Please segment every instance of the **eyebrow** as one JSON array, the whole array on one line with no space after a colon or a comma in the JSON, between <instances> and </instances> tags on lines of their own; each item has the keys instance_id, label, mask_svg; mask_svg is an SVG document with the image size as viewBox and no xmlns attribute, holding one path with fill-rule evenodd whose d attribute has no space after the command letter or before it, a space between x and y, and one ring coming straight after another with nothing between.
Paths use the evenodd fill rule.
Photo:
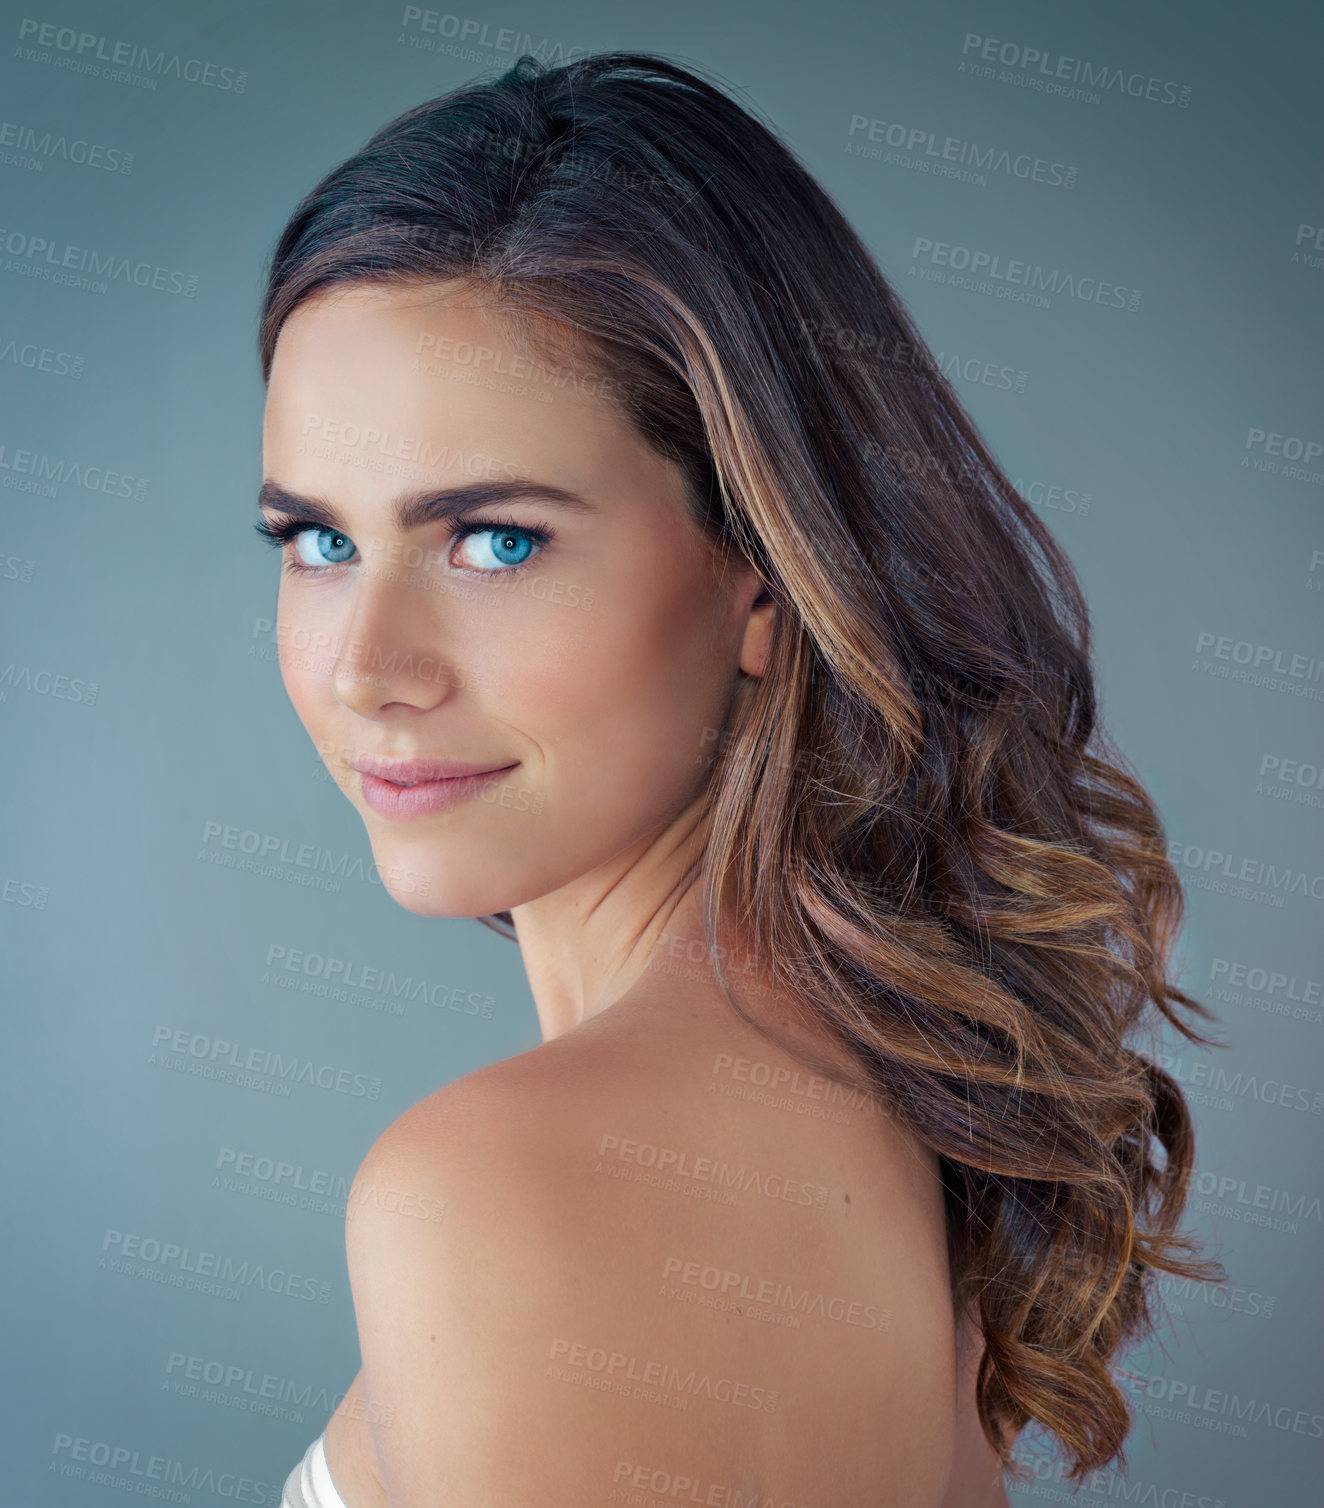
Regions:
<instances>
[{"instance_id":1,"label":"eyebrow","mask_svg":"<svg viewBox=\"0 0 1324 1508\"><path fill-rule=\"evenodd\" d=\"M395 497L391 506L396 529L403 533L431 523L442 522L470 509L490 507L503 502L537 501L579 512L595 511L595 505L574 492L558 486L528 479L478 481L447 488L402 492ZM258 509L305 517L330 529L340 529L341 522L332 506L323 499L300 494L267 479L260 487Z\"/></svg>"}]
</instances>

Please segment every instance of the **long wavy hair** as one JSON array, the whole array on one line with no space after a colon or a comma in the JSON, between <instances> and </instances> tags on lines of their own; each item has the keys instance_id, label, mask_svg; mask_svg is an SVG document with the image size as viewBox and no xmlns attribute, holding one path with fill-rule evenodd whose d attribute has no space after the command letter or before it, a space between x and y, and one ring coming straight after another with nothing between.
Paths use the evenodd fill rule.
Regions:
<instances>
[{"instance_id":1,"label":"long wavy hair","mask_svg":"<svg viewBox=\"0 0 1324 1508\"><path fill-rule=\"evenodd\" d=\"M700 887L714 955L737 920L742 950L848 1044L860 1078L936 1152L943 1176L954 1303L983 1333L977 1396L982 1428L1009 1471L1013 1437L1032 1420L1056 1434L1075 1478L1123 1457L1131 1410L1110 1368L1121 1346L1155 1329L1157 1272L1210 1281L1222 1275L1179 1230L1194 1161L1192 1123L1180 1086L1135 1044L1164 1021L1195 1043L1211 1013L1168 978L1184 900L1154 803L1099 723L1086 604L1068 558L995 460L861 238L776 132L700 73L660 56L616 51L551 68L532 58L403 113L315 187L294 212L272 255L259 332L264 381L283 322L303 300L338 283L428 284L455 279L490 294L505 331L549 363L544 376L593 383L684 476L694 516L713 543L753 563L779 606L766 674L742 678L705 775L712 819Z\"/></svg>"}]
</instances>

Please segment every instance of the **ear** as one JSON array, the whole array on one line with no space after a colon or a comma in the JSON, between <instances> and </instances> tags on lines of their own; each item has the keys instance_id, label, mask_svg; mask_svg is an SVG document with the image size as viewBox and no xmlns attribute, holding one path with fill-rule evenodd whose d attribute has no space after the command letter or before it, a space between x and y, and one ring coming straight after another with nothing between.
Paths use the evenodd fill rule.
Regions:
<instances>
[{"instance_id":1,"label":"ear","mask_svg":"<svg viewBox=\"0 0 1324 1508\"><path fill-rule=\"evenodd\" d=\"M742 641L739 663L740 670L749 675L762 676L766 668L777 607L768 587L759 582L759 591L750 607Z\"/></svg>"}]
</instances>

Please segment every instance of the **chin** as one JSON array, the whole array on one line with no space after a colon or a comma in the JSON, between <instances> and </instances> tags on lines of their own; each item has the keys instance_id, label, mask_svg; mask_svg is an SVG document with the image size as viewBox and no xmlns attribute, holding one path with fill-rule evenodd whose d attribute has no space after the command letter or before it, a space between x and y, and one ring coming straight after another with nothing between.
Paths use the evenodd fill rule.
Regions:
<instances>
[{"instance_id":1,"label":"chin","mask_svg":"<svg viewBox=\"0 0 1324 1508\"><path fill-rule=\"evenodd\" d=\"M462 919L475 917L506 908L500 900L489 902L489 897L456 877L438 869L412 869L379 861L377 867L384 889L397 904L419 916Z\"/></svg>"},{"instance_id":2,"label":"chin","mask_svg":"<svg viewBox=\"0 0 1324 1508\"><path fill-rule=\"evenodd\" d=\"M482 875L478 863L438 857L436 845L372 843L375 875L388 895L403 908L422 917L468 919L508 908L512 886L493 883L491 877Z\"/></svg>"}]
</instances>

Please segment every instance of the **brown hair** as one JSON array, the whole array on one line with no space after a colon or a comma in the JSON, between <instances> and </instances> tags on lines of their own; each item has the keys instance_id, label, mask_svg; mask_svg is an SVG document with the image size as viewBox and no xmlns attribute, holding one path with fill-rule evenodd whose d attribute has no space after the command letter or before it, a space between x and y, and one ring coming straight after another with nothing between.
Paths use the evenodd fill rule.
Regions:
<instances>
[{"instance_id":1,"label":"brown hair","mask_svg":"<svg viewBox=\"0 0 1324 1508\"><path fill-rule=\"evenodd\" d=\"M696 517L714 542L754 564L780 606L766 674L743 678L708 772L712 822L702 889L713 947L738 915L750 953L853 1049L863 1085L881 1094L940 1157L956 1304L976 1317L985 1347L977 1390L982 1426L1008 1467L1011 1436L1032 1420L1057 1434L1076 1478L1121 1456L1131 1411L1109 1368L1121 1344L1153 1329L1154 1274L1219 1277L1178 1230L1193 1166L1192 1122L1179 1085L1133 1044L1140 1029L1168 1024L1201 1044L1193 1019L1211 1014L1168 977L1184 901L1155 805L1099 724L1086 606L1069 560L996 462L860 237L775 132L697 72L655 55L610 52L551 69L526 56L495 81L474 83L404 113L326 177L296 209L273 254L259 335L264 379L285 318L318 290L349 282L433 283L457 278L489 293L505 324L535 350L588 357L603 391L685 476Z\"/></svg>"}]
</instances>

